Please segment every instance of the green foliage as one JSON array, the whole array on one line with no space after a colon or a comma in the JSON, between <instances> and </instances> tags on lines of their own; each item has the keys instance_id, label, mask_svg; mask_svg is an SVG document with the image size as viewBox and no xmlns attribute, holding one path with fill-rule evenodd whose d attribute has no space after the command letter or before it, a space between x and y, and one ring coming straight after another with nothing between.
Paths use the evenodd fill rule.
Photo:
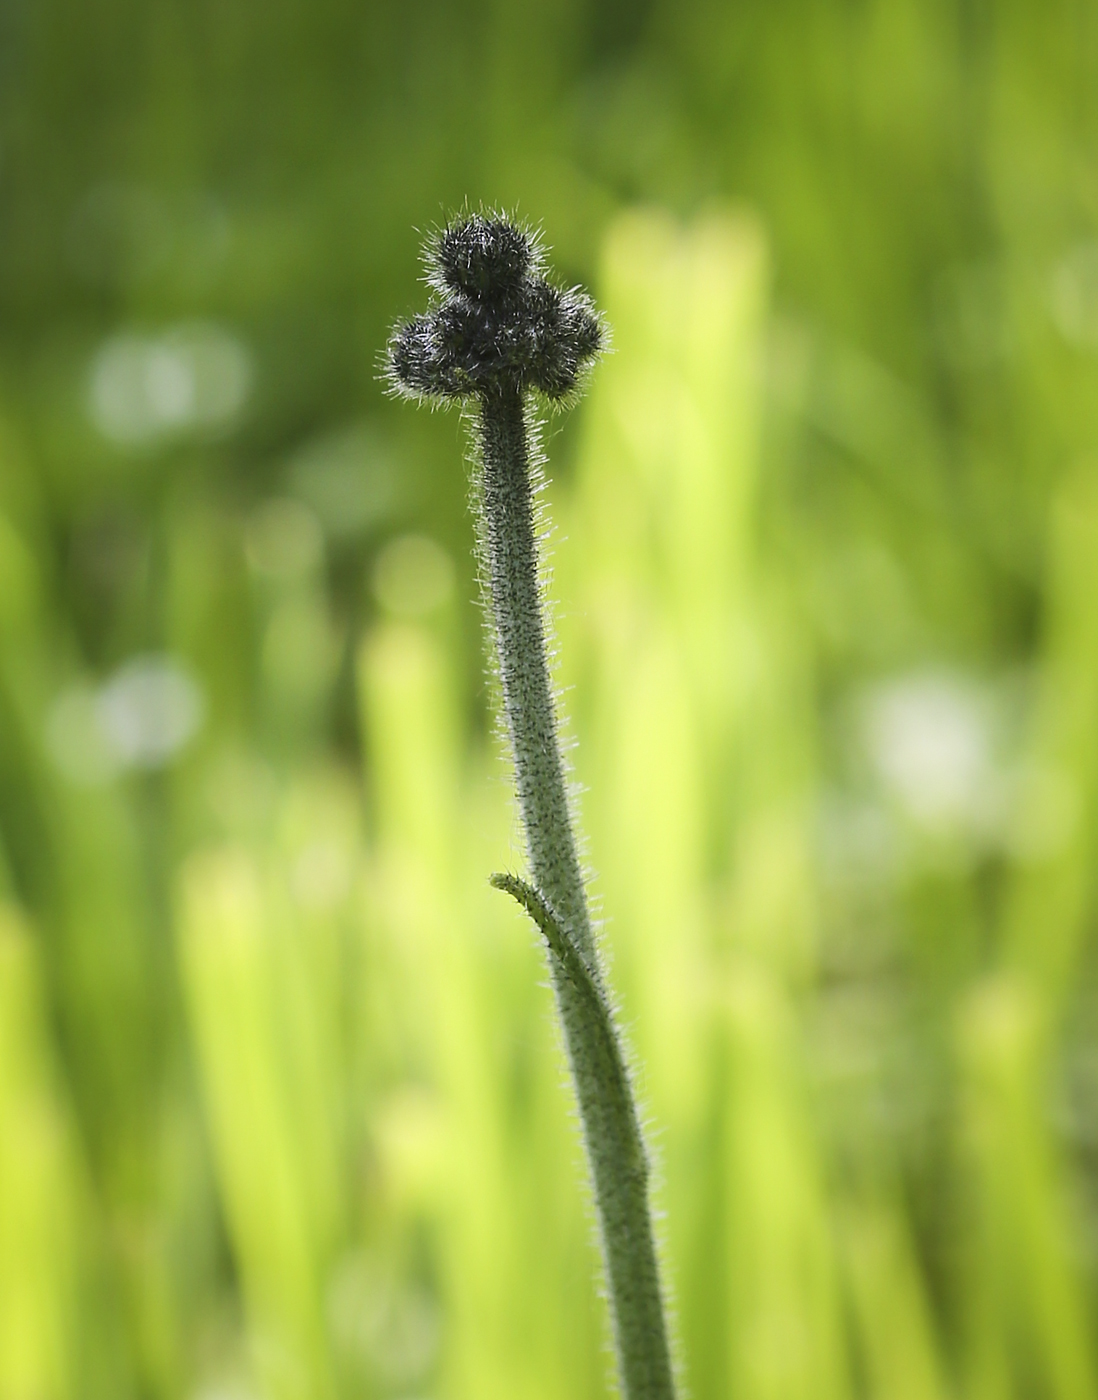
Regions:
<instances>
[{"instance_id":1,"label":"green foliage","mask_svg":"<svg viewBox=\"0 0 1098 1400\"><path fill-rule=\"evenodd\" d=\"M1095 1396L1095 530L1095 38L1086 6L916 2L497 6L56 1L2 12L0 299L0 1397L591 1398L605 1394L610 1363L578 1147L535 940L483 873L517 866L520 837L488 726L455 423L388 403L377 369L393 313L421 304L409 231L463 202L539 216L567 278L590 286L615 336L581 409L551 433L559 673L615 985L655 1133L656 1193L686 1389L699 1400Z\"/></svg>"}]
</instances>

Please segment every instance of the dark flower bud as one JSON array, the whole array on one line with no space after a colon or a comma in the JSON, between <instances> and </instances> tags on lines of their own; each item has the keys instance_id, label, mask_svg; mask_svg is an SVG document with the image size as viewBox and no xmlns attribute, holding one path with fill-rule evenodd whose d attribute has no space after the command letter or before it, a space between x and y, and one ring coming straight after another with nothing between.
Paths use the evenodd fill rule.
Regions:
<instances>
[{"instance_id":1,"label":"dark flower bud","mask_svg":"<svg viewBox=\"0 0 1098 1400\"><path fill-rule=\"evenodd\" d=\"M540 251L531 237L505 219L469 216L447 227L428 248L430 279L438 295L435 308L397 328L390 342L388 360L390 380L398 392L421 398L446 400L484 394L503 389L536 390L555 401L568 396L602 344L601 324L588 299L579 290L561 292L539 275Z\"/></svg>"},{"instance_id":2,"label":"dark flower bud","mask_svg":"<svg viewBox=\"0 0 1098 1400\"><path fill-rule=\"evenodd\" d=\"M531 266L533 248L530 239L518 228L503 219L490 219L477 215L449 226L438 239L434 257L438 272L447 287L455 292L479 299L490 299L517 290Z\"/></svg>"}]
</instances>

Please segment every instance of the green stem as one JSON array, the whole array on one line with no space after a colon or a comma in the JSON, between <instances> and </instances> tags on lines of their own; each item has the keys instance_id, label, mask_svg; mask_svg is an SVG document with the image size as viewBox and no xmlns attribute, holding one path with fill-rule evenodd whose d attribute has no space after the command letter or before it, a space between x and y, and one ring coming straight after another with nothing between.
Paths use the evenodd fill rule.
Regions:
<instances>
[{"instance_id":1,"label":"green stem","mask_svg":"<svg viewBox=\"0 0 1098 1400\"><path fill-rule=\"evenodd\" d=\"M626 1400L674 1400L674 1385L648 1197L649 1169L628 1072L604 988L570 816L548 664L537 572L537 554L523 395L518 387L500 386L482 394L479 429L483 469L481 494L489 597L507 725L534 889L508 877L496 877L496 884L518 898L545 934L549 949L551 974L579 1106L598 1216L621 1383Z\"/></svg>"}]
</instances>

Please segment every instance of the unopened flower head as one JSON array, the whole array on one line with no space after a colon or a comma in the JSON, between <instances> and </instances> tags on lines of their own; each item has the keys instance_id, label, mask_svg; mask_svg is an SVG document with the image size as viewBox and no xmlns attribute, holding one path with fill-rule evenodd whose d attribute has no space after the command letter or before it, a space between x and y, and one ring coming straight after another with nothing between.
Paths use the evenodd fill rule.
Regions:
<instances>
[{"instance_id":1,"label":"unopened flower head","mask_svg":"<svg viewBox=\"0 0 1098 1400\"><path fill-rule=\"evenodd\" d=\"M602 328L589 299L580 290L559 290L542 276L540 248L530 235L505 218L471 214L449 225L427 248L430 281L437 295L435 307L398 327L389 343L388 362L390 380L399 393L422 399L451 400L509 390L536 390L554 402L568 397L602 345Z\"/></svg>"}]
</instances>

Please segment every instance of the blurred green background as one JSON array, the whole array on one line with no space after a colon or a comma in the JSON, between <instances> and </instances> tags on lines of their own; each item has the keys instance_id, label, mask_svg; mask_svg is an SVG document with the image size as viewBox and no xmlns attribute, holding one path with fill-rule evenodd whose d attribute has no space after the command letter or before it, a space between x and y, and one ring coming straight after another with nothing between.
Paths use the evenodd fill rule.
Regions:
<instances>
[{"instance_id":1,"label":"blurred green background","mask_svg":"<svg viewBox=\"0 0 1098 1400\"><path fill-rule=\"evenodd\" d=\"M694 1400L1094 1400L1098 1395L1098 940L1098 12L1092 4L1009 0L537 0L363 0L2 0L0 46L0 1400L579 1400L608 1394L611 1362L576 1133L538 948L487 873L521 866L522 846L485 683L460 420L387 401L377 374L389 324L422 304L421 237L464 201L511 209L543 227L559 275L592 288L615 340L580 410L546 424L559 668L607 947L659 1164L661 1227L685 1384Z\"/></svg>"}]
</instances>

